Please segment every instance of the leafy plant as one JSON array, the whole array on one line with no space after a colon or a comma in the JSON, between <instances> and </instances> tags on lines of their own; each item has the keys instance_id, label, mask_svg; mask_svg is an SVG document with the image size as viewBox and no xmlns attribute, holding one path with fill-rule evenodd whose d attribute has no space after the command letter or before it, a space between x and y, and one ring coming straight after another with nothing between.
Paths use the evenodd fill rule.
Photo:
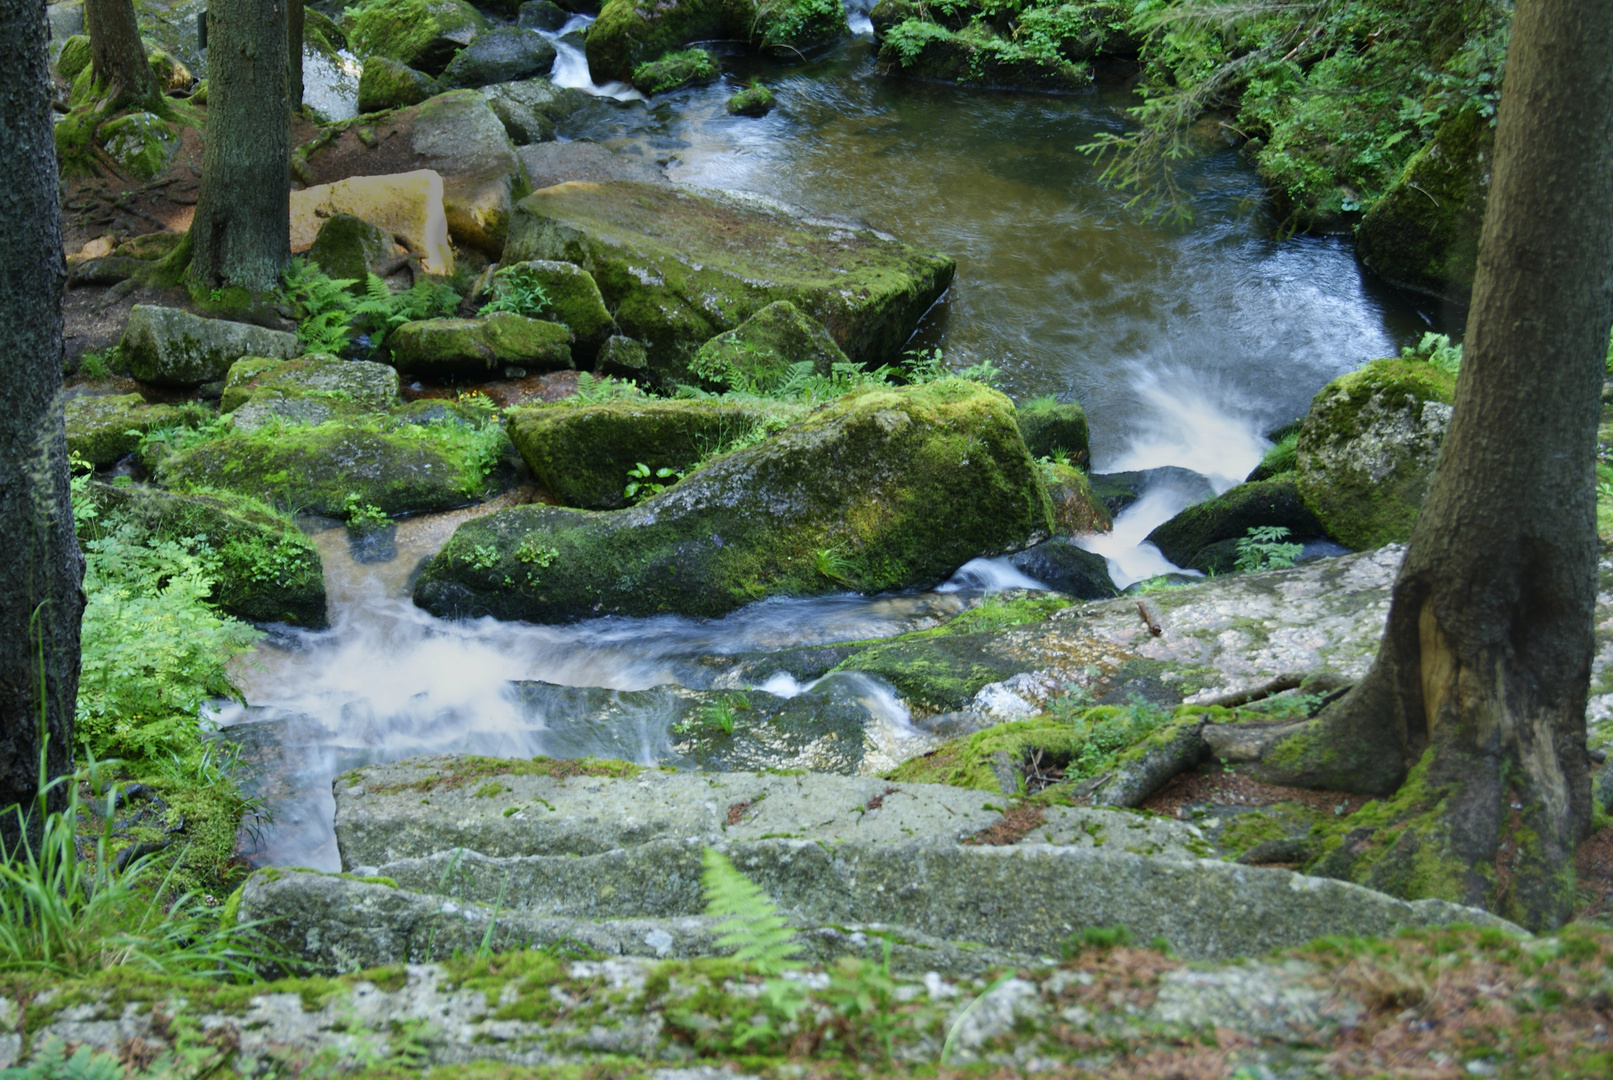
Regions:
<instances>
[{"instance_id":1,"label":"leafy plant","mask_svg":"<svg viewBox=\"0 0 1613 1080\"><path fill-rule=\"evenodd\" d=\"M854 578L855 569L851 561L844 553L844 545L840 544L816 550L814 554L814 569L822 576L841 585L855 589L856 585Z\"/></svg>"},{"instance_id":2,"label":"leafy plant","mask_svg":"<svg viewBox=\"0 0 1613 1080\"><path fill-rule=\"evenodd\" d=\"M459 304L460 294L448 285L426 279L417 280L409 290L394 293L378 275L368 274L363 295L355 296L350 290L357 280L330 278L320 267L304 259L292 259L284 275L285 291L297 317L299 338L306 351L344 355L357 344L379 349L390 331L406 322L450 315Z\"/></svg>"},{"instance_id":3,"label":"leafy plant","mask_svg":"<svg viewBox=\"0 0 1613 1080\"><path fill-rule=\"evenodd\" d=\"M559 556L558 548L551 546L543 546L530 538L525 538L515 551L515 557L521 562L543 568L550 566Z\"/></svg>"},{"instance_id":4,"label":"leafy plant","mask_svg":"<svg viewBox=\"0 0 1613 1080\"><path fill-rule=\"evenodd\" d=\"M523 264L517 264L499 270L493 275L491 289L492 299L480 309L482 314L508 312L532 318L538 317L549 308L552 302L533 267Z\"/></svg>"},{"instance_id":5,"label":"leafy plant","mask_svg":"<svg viewBox=\"0 0 1613 1080\"><path fill-rule=\"evenodd\" d=\"M1246 536L1238 540L1235 566L1241 572L1255 572L1292 567L1303 551L1303 544L1282 542L1291 532L1286 526L1255 526L1249 528Z\"/></svg>"},{"instance_id":6,"label":"leafy plant","mask_svg":"<svg viewBox=\"0 0 1613 1080\"><path fill-rule=\"evenodd\" d=\"M756 885L735 868L727 857L714 848L706 847L702 855L702 882L706 915L722 919L715 927L718 947L734 950L732 958L766 975L776 975L795 966L802 947L776 904Z\"/></svg>"},{"instance_id":7,"label":"leafy plant","mask_svg":"<svg viewBox=\"0 0 1613 1080\"><path fill-rule=\"evenodd\" d=\"M626 474L631 478L624 490L624 496L631 502L640 502L660 493L683 477L684 473L669 467L663 467L652 471L647 464L640 462ZM669 483L657 482L663 480L670 481Z\"/></svg>"},{"instance_id":8,"label":"leafy plant","mask_svg":"<svg viewBox=\"0 0 1613 1080\"><path fill-rule=\"evenodd\" d=\"M89 1044L79 1044L69 1057L61 1038L52 1037L34 1053L27 1065L0 1070L0 1080L123 1080L125 1074L122 1063L116 1055L94 1050Z\"/></svg>"},{"instance_id":9,"label":"leafy plant","mask_svg":"<svg viewBox=\"0 0 1613 1080\"><path fill-rule=\"evenodd\" d=\"M1427 362L1443 373L1454 377L1458 374L1463 354L1463 345L1457 344L1453 345L1447 335L1427 331L1417 345L1403 347L1401 351L1401 359Z\"/></svg>"},{"instance_id":10,"label":"leafy plant","mask_svg":"<svg viewBox=\"0 0 1613 1080\"><path fill-rule=\"evenodd\" d=\"M624 380L609 376L596 376L590 373L579 373L577 391L571 400L579 404L594 404L626 399L641 398L646 395L632 380Z\"/></svg>"},{"instance_id":11,"label":"leafy plant","mask_svg":"<svg viewBox=\"0 0 1613 1080\"><path fill-rule=\"evenodd\" d=\"M118 368L120 360L120 350L117 344L102 350L84 352L79 359L78 375L83 378L97 380L107 378Z\"/></svg>"},{"instance_id":12,"label":"leafy plant","mask_svg":"<svg viewBox=\"0 0 1613 1080\"><path fill-rule=\"evenodd\" d=\"M471 554L464 556L464 560L474 569L485 571L493 568L499 561L500 557L497 548L490 544L480 544L474 546Z\"/></svg>"},{"instance_id":13,"label":"leafy plant","mask_svg":"<svg viewBox=\"0 0 1613 1080\"><path fill-rule=\"evenodd\" d=\"M372 504L365 503L357 492L349 492L345 499L345 516L348 529L356 534L361 535L381 530L390 525L390 519L384 511Z\"/></svg>"}]
</instances>

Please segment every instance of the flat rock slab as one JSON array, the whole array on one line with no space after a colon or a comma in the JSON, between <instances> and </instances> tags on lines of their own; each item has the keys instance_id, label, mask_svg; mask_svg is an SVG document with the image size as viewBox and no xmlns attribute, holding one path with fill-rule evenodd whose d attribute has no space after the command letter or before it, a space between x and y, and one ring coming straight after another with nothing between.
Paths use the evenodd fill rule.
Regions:
<instances>
[{"instance_id":1,"label":"flat rock slab","mask_svg":"<svg viewBox=\"0 0 1613 1080\"><path fill-rule=\"evenodd\" d=\"M692 352L710 338L732 329L774 301L786 300L825 325L845 354L857 362L893 360L922 315L950 283L956 266L952 257L921 251L873 230L808 219L758 200L631 181L567 182L539 190L516 205L505 261L548 259L577 263L593 275L625 334L649 345L652 363L669 375L681 377Z\"/></svg>"},{"instance_id":2,"label":"flat rock slab","mask_svg":"<svg viewBox=\"0 0 1613 1080\"><path fill-rule=\"evenodd\" d=\"M345 867L374 866L463 847L487 856L587 856L668 838L706 843L750 841L777 835L828 843L857 841L899 843L915 839L957 841L1001 821L1001 799L980 791L926 784L894 786L878 778L815 774L666 772L646 769L627 779L598 776L558 777L535 771L522 775L516 770L565 765L434 756L363 768L339 777L335 785L337 835Z\"/></svg>"},{"instance_id":3,"label":"flat rock slab","mask_svg":"<svg viewBox=\"0 0 1613 1080\"><path fill-rule=\"evenodd\" d=\"M474 953L486 941L494 952L558 946L581 947L609 957L628 956L650 959L689 959L723 954L715 927L720 920L701 915L666 919L635 918L606 920L554 917L501 905L484 905L401 888L380 881L298 871L261 871L248 881L240 910L245 919L270 920L270 939L326 972L349 972L397 962L415 963ZM917 975L931 970L950 976L981 974L993 966L1020 966L1036 962L1034 958L998 950L962 947L905 931L892 948L892 969ZM803 962L826 964L844 956L868 956L877 952L883 926L799 926Z\"/></svg>"}]
</instances>

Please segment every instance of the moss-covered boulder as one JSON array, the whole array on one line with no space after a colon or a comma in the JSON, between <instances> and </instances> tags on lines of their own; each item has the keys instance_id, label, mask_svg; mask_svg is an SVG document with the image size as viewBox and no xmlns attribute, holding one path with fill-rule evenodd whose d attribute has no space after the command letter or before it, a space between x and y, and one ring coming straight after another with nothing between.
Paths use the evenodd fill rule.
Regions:
<instances>
[{"instance_id":1,"label":"moss-covered boulder","mask_svg":"<svg viewBox=\"0 0 1613 1080\"><path fill-rule=\"evenodd\" d=\"M1451 413L1455 377L1417 359L1379 359L1326 385L1314 398L1297 442L1295 479L1305 506L1314 513L1329 537L1360 551L1407 539L1429 487Z\"/></svg>"},{"instance_id":2,"label":"moss-covered boulder","mask_svg":"<svg viewBox=\"0 0 1613 1080\"><path fill-rule=\"evenodd\" d=\"M338 214L324 220L307 256L333 279L354 281L354 290L362 289L367 281L368 275L394 256L398 249L393 237L390 233L354 215Z\"/></svg>"},{"instance_id":3,"label":"moss-covered boulder","mask_svg":"<svg viewBox=\"0 0 1613 1080\"><path fill-rule=\"evenodd\" d=\"M148 60L159 89L164 93L182 92L188 90L195 80L194 75L183 62L167 51L161 48L148 49Z\"/></svg>"},{"instance_id":4,"label":"moss-covered boulder","mask_svg":"<svg viewBox=\"0 0 1613 1080\"><path fill-rule=\"evenodd\" d=\"M310 426L285 425L248 432L236 432L167 455L154 463L154 477L161 485L181 492L222 489L256 497L288 509L344 518L350 511L349 497L391 515L450 509L470 504L486 493L488 472L499 456L502 433L493 428L491 434L447 416L434 422L415 423L401 410L397 416L346 418Z\"/></svg>"},{"instance_id":5,"label":"moss-covered boulder","mask_svg":"<svg viewBox=\"0 0 1613 1080\"><path fill-rule=\"evenodd\" d=\"M702 85L714 81L721 73L715 56L707 50L695 48L665 54L654 60L638 64L633 69L631 82L635 89L649 95L666 92L691 85Z\"/></svg>"},{"instance_id":6,"label":"moss-covered boulder","mask_svg":"<svg viewBox=\"0 0 1613 1080\"><path fill-rule=\"evenodd\" d=\"M547 79L530 79L516 82L504 82L483 86L480 92L504 127L511 141L518 146L554 140L555 124L580 108L588 98L576 89L558 86Z\"/></svg>"},{"instance_id":7,"label":"moss-covered boulder","mask_svg":"<svg viewBox=\"0 0 1613 1080\"><path fill-rule=\"evenodd\" d=\"M809 364L812 374L829 375L835 364L847 363L847 358L822 323L803 314L795 305L786 300L768 305L734 329L712 339L700 347L691 364L693 372L704 381L717 387L767 391L777 388L787 381L796 365Z\"/></svg>"},{"instance_id":8,"label":"moss-covered boulder","mask_svg":"<svg viewBox=\"0 0 1613 1080\"><path fill-rule=\"evenodd\" d=\"M56 67L58 72L68 83L72 83L83 70L91 64L92 58L89 36L81 33L70 36L63 42L60 52L56 59Z\"/></svg>"},{"instance_id":9,"label":"moss-covered boulder","mask_svg":"<svg viewBox=\"0 0 1613 1080\"><path fill-rule=\"evenodd\" d=\"M630 503L624 492L630 480L629 472L642 463L652 471L666 467L682 473L705 458L769 429L777 430L804 413L804 406L735 405L708 401L647 398L588 405L568 403L513 409L507 414L508 434L535 476L562 505L590 509L617 509Z\"/></svg>"},{"instance_id":10,"label":"moss-covered boulder","mask_svg":"<svg viewBox=\"0 0 1613 1080\"><path fill-rule=\"evenodd\" d=\"M134 112L102 123L96 135L108 156L130 177L141 180L152 180L164 173L176 157L181 145L180 135L173 125L152 113Z\"/></svg>"},{"instance_id":11,"label":"moss-covered boulder","mask_svg":"<svg viewBox=\"0 0 1613 1080\"><path fill-rule=\"evenodd\" d=\"M389 109L409 107L425 101L439 92L438 84L430 76L388 56L373 54L364 60L358 86L357 107L360 113L371 113Z\"/></svg>"},{"instance_id":12,"label":"moss-covered boulder","mask_svg":"<svg viewBox=\"0 0 1613 1080\"><path fill-rule=\"evenodd\" d=\"M603 513L524 505L464 523L418 579L415 602L440 615L479 615L553 622L605 614L642 616L665 612L711 617L770 595L815 595L851 589L869 592L936 583L972 557L1009 552L1045 538L1051 530L1051 506L1016 428L1008 399L973 382L949 380L902 389L872 388L849 395L760 444L719 457L668 490L626 510Z\"/></svg>"},{"instance_id":13,"label":"moss-covered boulder","mask_svg":"<svg viewBox=\"0 0 1613 1080\"><path fill-rule=\"evenodd\" d=\"M457 53L442 74L440 82L444 88L474 88L496 83L547 76L557 55L554 46L542 36L517 27L499 27L480 34L464 49Z\"/></svg>"},{"instance_id":14,"label":"moss-covered boulder","mask_svg":"<svg viewBox=\"0 0 1613 1080\"><path fill-rule=\"evenodd\" d=\"M1053 504L1056 529L1060 534L1077 535L1106 532L1113 528L1113 520L1109 509L1093 490L1090 480L1082 470L1073 466L1056 464L1044 465L1044 478Z\"/></svg>"},{"instance_id":15,"label":"moss-covered boulder","mask_svg":"<svg viewBox=\"0 0 1613 1080\"><path fill-rule=\"evenodd\" d=\"M726 110L729 115L753 117L766 116L776 105L775 97L771 90L761 84L753 84L731 96L726 103Z\"/></svg>"},{"instance_id":16,"label":"moss-covered boulder","mask_svg":"<svg viewBox=\"0 0 1613 1080\"><path fill-rule=\"evenodd\" d=\"M606 307L598 285L586 271L574 264L548 260L533 260L502 266L501 273L519 276L522 282L540 286L548 300L541 313L551 320L565 325L574 337L572 352L579 366L591 364L606 341L617 333L616 323Z\"/></svg>"},{"instance_id":17,"label":"moss-covered boulder","mask_svg":"<svg viewBox=\"0 0 1613 1080\"><path fill-rule=\"evenodd\" d=\"M1175 565L1219 573L1230 571L1236 558L1234 542L1247 536L1249 529L1262 526L1286 527L1292 539L1313 538L1325 533L1321 522L1302 500L1292 472L1267 480L1240 484L1213 499L1190 506L1153 530L1147 537ZM1228 549L1232 550L1232 559L1225 557Z\"/></svg>"},{"instance_id":18,"label":"moss-covered boulder","mask_svg":"<svg viewBox=\"0 0 1613 1080\"><path fill-rule=\"evenodd\" d=\"M253 622L278 622L318 629L327 625L325 589L319 552L290 519L254 499L221 492L182 496L143 486L91 482L86 493L102 521L115 517L135 523L152 540L203 541L217 557L217 578L211 598L227 613ZM80 528L94 528L93 520Z\"/></svg>"},{"instance_id":19,"label":"moss-covered boulder","mask_svg":"<svg viewBox=\"0 0 1613 1080\"><path fill-rule=\"evenodd\" d=\"M741 197L626 181L562 183L527 196L515 209L505 260L551 259L576 263L592 274L624 334L644 343L659 377L688 381L688 362L702 343L737 326L772 302L789 300L806 315L823 323L839 347L855 362L894 360L921 316L950 283L956 264L950 257L924 252L871 231L800 220L780 209Z\"/></svg>"},{"instance_id":20,"label":"moss-covered boulder","mask_svg":"<svg viewBox=\"0 0 1613 1080\"><path fill-rule=\"evenodd\" d=\"M1072 465L1085 468L1090 460L1088 420L1079 401L1061 402L1050 396L1035 398L1017 407L1016 418L1028 448L1034 457L1050 457L1062 452Z\"/></svg>"},{"instance_id":21,"label":"moss-covered boulder","mask_svg":"<svg viewBox=\"0 0 1613 1080\"><path fill-rule=\"evenodd\" d=\"M670 4L657 0L608 0L587 32L585 50L591 76L596 83L630 80L636 68L696 40L749 39L756 14L753 0L676 0Z\"/></svg>"},{"instance_id":22,"label":"moss-covered boulder","mask_svg":"<svg viewBox=\"0 0 1613 1080\"><path fill-rule=\"evenodd\" d=\"M408 374L469 381L497 377L507 369L548 370L573 367L570 347L573 335L564 325L501 311L485 317L423 320L406 323L396 328L387 338L392 366Z\"/></svg>"},{"instance_id":23,"label":"moss-covered boulder","mask_svg":"<svg viewBox=\"0 0 1613 1080\"><path fill-rule=\"evenodd\" d=\"M352 42L363 55L378 54L396 60L432 76L440 75L448 66L456 53L471 43L475 36L488 28L488 21L472 5L461 0L374 0L359 9L352 27Z\"/></svg>"},{"instance_id":24,"label":"moss-covered boulder","mask_svg":"<svg viewBox=\"0 0 1613 1080\"><path fill-rule=\"evenodd\" d=\"M248 356L233 364L226 377L220 412L230 414L252 402L291 398L315 398L381 411L400 404L397 370L385 364L361 361L345 361L326 354L310 354L288 361Z\"/></svg>"},{"instance_id":25,"label":"moss-covered boulder","mask_svg":"<svg viewBox=\"0 0 1613 1080\"><path fill-rule=\"evenodd\" d=\"M1358 224L1356 251L1364 263L1393 285L1467 305L1472 288L1480 233L1489 186L1495 132L1489 120L1470 108L1445 121L1428 144L1411 157L1390 189L1372 207Z\"/></svg>"},{"instance_id":26,"label":"moss-covered boulder","mask_svg":"<svg viewBox=\"0 0 1613 1080\"><path fill-rule=\"evenodd\" d=\"M884 74L965 84L1053 92L1074 92L1092 84L1090 68L1083 62L1071 62L1051 41L1033 39L1030 47L986 22L973 22L956 31L928 20L908 19L885 33L879 52L879 70Z\"/></svg>"},{"instance_id":27,"label":"moss-covered boulder","mask_svg":"<svg viewBox=\"0 0 1613 1080\"><path fill-rule=\"evenodd\" d=\"M151 405L139 394L71 398L65 403L64 414L68 449L96 467L109 466L135 450L144 434L157 429L181 426L194 426L207 416L199 406Z\"/></svg>"},{"instance_id":28,"label":"moss-covered boulder","mask_svg":"<svg viewBox=\"0 0 1613 1080\"><path fill-rule=\"evenodd\" d=\"M200 317L181 310L147 305L133 305L120 345L121 354L134 378L164 386L191 387L222 379L235 361L247 355L284 359L292 358L301 351L296 335L242 323Z\"/></svg>"},{"instance_id":29,"label":"moss-covered boulder","mask_svg":"<svg viewBox=\"0 0 1613 1080\"><path fill-rule=\"evenodd\" d=\"M651 372L647 349L642 343L623 335L614 335L601 346L596 361L596 370L608 376L639 381L648 381Z\"/></svg>"}]
</instances>

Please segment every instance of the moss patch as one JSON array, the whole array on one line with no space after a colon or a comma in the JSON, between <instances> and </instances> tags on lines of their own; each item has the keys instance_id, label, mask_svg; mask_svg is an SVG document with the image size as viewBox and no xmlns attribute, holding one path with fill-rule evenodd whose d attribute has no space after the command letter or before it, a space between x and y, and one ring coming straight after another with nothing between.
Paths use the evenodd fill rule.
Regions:
<instances>
[{"instance_id":1,"label":"moss patch","mask_svg":"<svg viewBox=\"0 0 1613 1080\"><path fill-rule=\"evenodd\" d=\"M368 789L377 794L394 794L406 791L421 793L440 790L452 790L498 777L543 775L559 779L585 777L633 778L642 771L642 767L626 761L588 757L580 759L559 759L542 756L530 760L461 756L454 756L446 766L417 781L378 786ZM346 776L348 784L356 782L352 773Z\"/></svg>"}]
</instances>

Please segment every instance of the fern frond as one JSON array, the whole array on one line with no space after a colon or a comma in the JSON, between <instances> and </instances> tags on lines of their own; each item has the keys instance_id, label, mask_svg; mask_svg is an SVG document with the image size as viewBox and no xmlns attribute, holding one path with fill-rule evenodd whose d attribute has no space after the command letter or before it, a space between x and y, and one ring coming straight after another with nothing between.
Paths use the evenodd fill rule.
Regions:
<instances>
[{"instance_id":1,"label":"fern frond","mask_svg":"<svg viewBox=\"0 0 1613 1080\"><path fill-rule=\"evenodd\" d=\"M734 959L751 965L762 974L776 973L792 966L802 947L777 906L764 891L733 866L727 856L708 846L703 853L702 884L706 899L706 914L724 918L716 927L719 946L734 949Z\"/></svg>"}]
</instances>

